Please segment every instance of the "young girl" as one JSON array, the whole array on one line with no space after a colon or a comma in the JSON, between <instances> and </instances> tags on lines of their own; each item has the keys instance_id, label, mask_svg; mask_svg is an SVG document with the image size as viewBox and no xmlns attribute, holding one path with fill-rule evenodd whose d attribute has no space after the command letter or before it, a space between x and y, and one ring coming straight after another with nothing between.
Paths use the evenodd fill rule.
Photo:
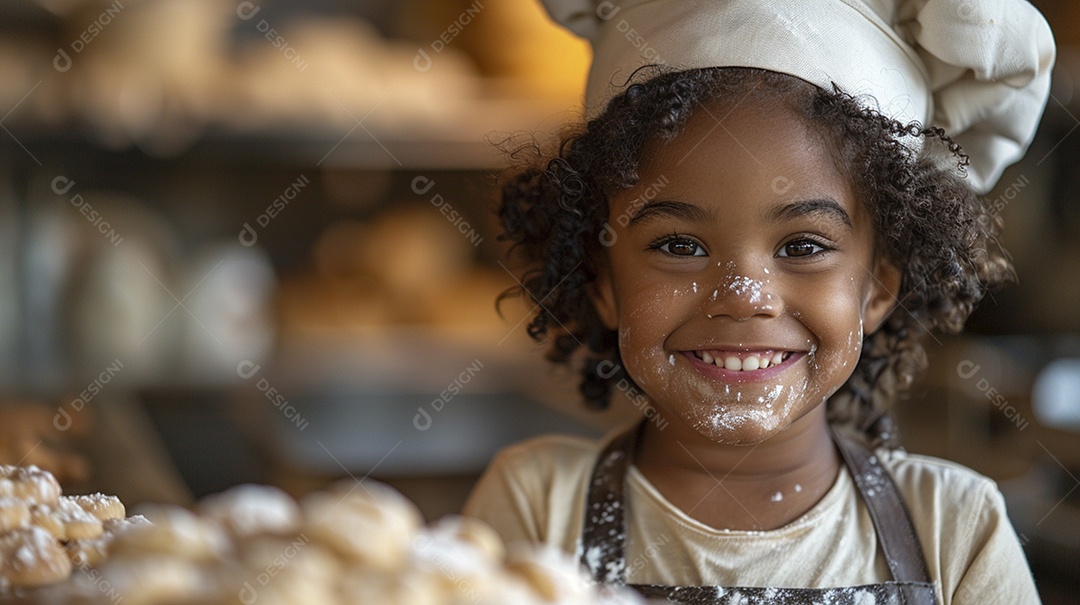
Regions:
<instances>
[{"instance_id":1,"label":"young girl","mask_svg":"<svg viewBox=\"0 0 1080 605\"><path fill-rule=\"evenodd\" d=\"M1053 45L1042 17L1024 2L975 3L913 2L730 2L640 1L580 8L551 1L552 14L592 38L596 53L586 101L594 117L564 138L556 154L515 175L504 188L500 215L508 237L532 264L520 290L537 304L529 335L551 338L550 360L582 365L581 391L591 407L606 408L614 387L647 396L649 418L598 443L562 437L539 438L499 453L466 505L466 513L487 520L508 541L545 542L575 554L598 582L632 585L645 595L686 603L1038 603L1038 595L995 483L959 465L898 450L887 407L925 364L921 340L932 332L956 332L986 291L1011 277L1011 267L996 243L998 220L978 196L1029 143L1046 97ZM612 75L632 73L629 85L612 96ZM671 67L636 68L659 59Z\"/></svg>"}]
</instances>

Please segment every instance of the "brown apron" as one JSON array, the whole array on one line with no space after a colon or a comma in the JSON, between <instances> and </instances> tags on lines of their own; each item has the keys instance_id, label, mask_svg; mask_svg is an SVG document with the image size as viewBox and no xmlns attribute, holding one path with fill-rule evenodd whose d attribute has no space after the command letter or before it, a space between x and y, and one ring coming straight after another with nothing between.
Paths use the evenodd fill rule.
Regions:
<instances>
[{"instance_id":1,"label":"brown apron","mask_svg":"<svg viewBox=\"0 0 1080 605\"><path fill-rule=\"evenodd\" d=\"M883 583L849 587L815 588L629 585L645 597L693 605L752 605L777 604L796 605L822 603L833 605L860 605L864 603L908 605L932 605L937 602L920 544L901 495L892 479L866 446L834 430L833 437L867 507L893 579ZM626 537L624 488L625 478L643 423L615 437L600 454L591 477L581 543L581 562L597 582L615 585L626 585L625 543Z\"/></svg>"}]
</instances>

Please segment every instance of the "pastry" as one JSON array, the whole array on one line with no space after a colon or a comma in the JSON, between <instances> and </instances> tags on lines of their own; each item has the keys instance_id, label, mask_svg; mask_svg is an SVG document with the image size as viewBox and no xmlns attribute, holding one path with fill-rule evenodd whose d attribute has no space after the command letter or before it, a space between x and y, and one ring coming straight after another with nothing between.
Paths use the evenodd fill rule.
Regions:
<instances>
[{"instance_id":1,"label":"pastry","mask_svg":"<svg viewBox=\"0 0 1080 605\"><path fill-rule=\"evenodd\" d=\"M563 553L550 547L529 548L512 551L506 563L507 571L521 579L533 592L549 603L577 604L583 605L597 602L597 587L583 575L579 567Z\"/></svg>"},{"instance_id":2,"label":"pastry","mask_svg":"<svg viewBox=\"0 0 1080 605\"><path fill-rule=\"evenodd\" d=\"M559 605L638 604L642 601L619 591L602 594L565 554L555 551L518 550L508 558L500 537L480 520L451 515L425 529L418 507L390 487L371 481L342 483L304 497L300 503L276 487L243 485L203 499L194 510L168 505L153 505L143 509L149 519L140 515L125 518L126 510L118 498L101 494L62 496L51 475L39 469L5 467L4 496L0 496L0 598L15 596L62 605L146 605L281 605L383 603L390 605L482 605L507 603Z\"/></svg>"},{"instance_id":3,"label":"pastry","mask_svg":"<svg viewBox=\"0 0 1080 605\"><path fill-rule=\"evenodd\" d=\"M502 561L505 555L505 550L501 538L489 525L475 518L454 515L450 515L439 520L431 529L432 533L438 535L446 535L455 541L473 548L491 561Z\"/></svg>"},{"instance_id":4,"label":"pastry","mask_svg":"<svg viewBox=\"0 0 1080 605\"><path fill-rule=\"evenodd\" d=\"M304 498L301 504L305 520L305 533L313 539L326 545L348 560L369 565L379 569L394 569L403 563L413 536L422 524L422 517L416 506L398 492L384 485L369 481L352 484L341 484L330 491L311 494Z\"/></svg>"},{"instance_id":5,"label":"pastry","mask_svg":"<svg viewBox=\"0 0 1080 605\"><path fill-rule=\"evenodd\" d=\"M7 532L19 527L28 526L30 519L29 507L23 501L10 497L0 498L0 533Z\"/></svg>"},{"instance_id":6,"label":"pastry","mask_svg":"<svg viewBox=\"0 0 1080 605\"><path fill-rule=\"evenodd\" d=\"M101 535L95 538L69 540L65 547L69 557L75 567L97 566L104 562L109 551L110 546L117 536L132 528L149 524L148 520L139 514L129 518L113 519L107 520L102 523L103 531Z\"/></svg>"},{"instance_id":7,"label":"pastry","mask_svg":"<svg viewBox=\"0 0 1080 605\"><path fill-rule=\"evenodd\" d=\"M230 489L222 493L206 497L199 503L198 510L203 516L217 521L235 536L241 538L265 533L272 534L293 534L299 529L301 522L301 514L299 506L290 496L280 489L268 486L242 485Z\"/></svg>"},{"instance_id":8,"label":"pastry","mask_svg":"<svg viewBox=\"0 0 1080 605\"><path fill-rule=\"evenodd\" d=\"M113 550L120 554L151 555L164 555L194 561L218 559L229 549L228 537L219 525L211 520L205 519L182 507L170 505L154 505L140 509L150 522L125 532L122 539L116 541Z\"/></svg>"},{"instance_id":9,"label":"pastry","mask_svg":"<svg viewBox=\"0 0 1080 605\"><path fill-rule=\"evenodd\" d=\"M85 495L63 496L63 500L69 500L102 522L112 520L121 520L125 518L126 510L122 502L115 496L110 496L99 493Z\"/></svg>"},{"instance_id":10,"label":"pastry","mask_svg":"<svg viewBox=\"0 0 1080 605\"><path fill-rule=\"evenodd\" d=\"M0 465L0 498L15 498L30 503L51 505L58 501L61 491L60 485L52 474L35 466L24 467L5 465Z\"/></svg>"},{"instance_id":11,"label":"pastry","mask_svg":"<svg viewBox=\"0 0 1080 605\"><path fill-rule=\"evenodd\" d=\"M20 527L0 536L0 574L12 587L31 587L52 583L68 577L72 568L68 557L56 539L48 531L36 526Z\"/></svg>"},{"instance_id":12,"label":"pastry","mask_svg":"<svg viewBox=\"0 0 1080 605\"><path fill-rule=\"evenodd\" d=\"M100 536L103 532L102 522L94 516L69 499L64 498L57 501L54 505L36 504L29 505L30 522L48 531L59 540L82 539L91 539Z\"/></svg>"},{"instance_id":13,"label":"pastry","mask_svg":"<svg viewBox=\"0 0 1080 605\"><path fill-rule=\"evenodd\" d=\"M108 565L100 572L101 584L107 582L117 595L122 596L124 605L146 605L171 603L208 603L207 574L195 561L184 558L158 554L125 560L119 565ZM97 601L103 605L112 602L105 594L100 594Z\"/></svg>"}]
</instances>

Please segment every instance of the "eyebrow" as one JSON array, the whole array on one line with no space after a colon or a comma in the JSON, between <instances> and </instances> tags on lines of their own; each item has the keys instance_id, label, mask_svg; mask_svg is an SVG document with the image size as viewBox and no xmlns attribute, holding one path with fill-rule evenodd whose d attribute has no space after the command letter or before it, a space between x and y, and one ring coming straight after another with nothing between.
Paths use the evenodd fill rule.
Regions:
<instances>
[{"instance_id":1,"label":"eyebrow","mask_svg":"<svg viewBox=\"0 0 1080 605\"><path fill-rule=\"evenodd\" d=\"M699 206L683 202L664 200L655 200L646 203L633 213L629 222L631 226L657 218L668 217L685 220L689 222L701 222L709 219L711 215Z\"/></svg>"},{"instance_id":2,"label":"eyebrow","mask_svg":"<svg viewBox=\"0 0 1080 605\"><path fill-rule=\"evenodd\" d=\"M766 219L770 222L779 222L812 215L821 215L843 223L849 229L853 229L853 222L849 213L833 198L825 197L816 199L803 200L772 208L766 215Z\"/></svg>"}]
</instances>

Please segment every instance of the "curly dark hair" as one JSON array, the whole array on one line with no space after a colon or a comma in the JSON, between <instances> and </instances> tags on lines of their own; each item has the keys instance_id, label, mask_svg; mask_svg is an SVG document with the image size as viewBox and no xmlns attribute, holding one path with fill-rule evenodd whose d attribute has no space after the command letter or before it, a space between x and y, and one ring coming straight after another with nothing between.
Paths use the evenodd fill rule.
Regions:
<instances>
[{"instance_id":1,"label":"curly dark hair","mask_svg":"<svg viewBox=\"0 0 1080 605\"><path fill-rule=\"evenodd\" d=\"M865 337L861 357L851 377L826 403L829 420L863 434L872 445L896 445L896 432L887 413L893 400L913 382L927 364L922 339L929 332L956 333L988 290L1012 279L1012 266L997 240L1001 220L963 179L967 158L943 130L889 119L871 106L872 100L854 97L835 86L828 91L791 76L750 68L710 68L671 72L655 66L636 71L629 84L597 117L564 131L555 150L546 154L534 140L510 150L517 166L503 184L498 214L514 253L522 255L528 267L519 286L500 296L523 295L539 305L526 331L538 342L550 338L549 361L580 365L580 389L588 406L602 410L609 405L613 382L628 377L622 369L616 333L603 325L589 297L588 288L606 261L600 240L609 217L609 198L638 182L637 167L649 144L674 138L696 107L752 102L788 107L822 137L840 170L851 178L856 195L866 202L875 227L875 253L888 259L902 274L897 306L877 331ZM615 364L617 373L599 371L604 360Z\"/></svg>"}]
</instances>

